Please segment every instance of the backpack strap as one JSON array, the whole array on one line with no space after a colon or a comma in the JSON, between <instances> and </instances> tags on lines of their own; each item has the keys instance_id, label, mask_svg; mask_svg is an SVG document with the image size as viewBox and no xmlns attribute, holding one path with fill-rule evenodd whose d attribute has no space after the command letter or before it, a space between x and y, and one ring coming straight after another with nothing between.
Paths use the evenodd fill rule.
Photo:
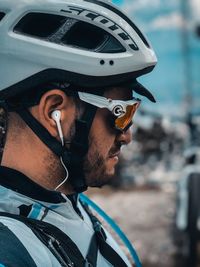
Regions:
<instances>
[{"instance_id":1,"label":"backpack strap","mask_svg":"<svg viewBox=\"0 0 200 267\"><path fill-rule=\"evenodd\" d=\"M94 216L89 208L85 203L81 202L85 210L89 216L93 225L93 228L95 232L90 244L90 245L86 259L92 260L93 266L96 266L98 249L99 249L103 257L115 267L128 267L126 263L124 261L119 255L106 241L107 237L105 232L102 226L100 221Z\"/></svg>"},{"instance_id":2,"label":"backpack strap","mask_svg":"<svg viewBox=\"0 0 200 267\"><path fill-rule=\"evenodd\" d=\"M0 212L0 216L12 218L22 222L31 229L41 242L46 245L63 267L96 267L97 263L98 249L104 258L108 261L115 267L128 267L124 261L118 254L106 241L107 238L104 230L99 220L93 215L88 206L82 203L83 206L90 218L93 225L94 233L91 240L86 258L83 257L81 253L76 244L72 241L68 235L55 226L46 222L30 218L25 217L20 215L12 214L4 212Z\"/></svg>"},{"instance_id":3,"label":"backpack strap","mask_svg":"<svg viewBox=\"0 0 200 267\"><path fill-rule=\"evenodd\" d=\"M53 225L46 222L41 221L29 218L19 215L12 214L4 212L0 212L0 216L2 216L12 218L22 222L32 230L33 232L43 244L45 244L57 259L63 267L85 267L86 263L86 261L82 255L76 244L70 239L71 238L58 228Z\"/></svg>"},{"instance_id":4,"label":"backpack strap","mask_svg":"<svg viewBox=\"0 0 200 267\"><path fill-rule=\"evenodd\" d=\"M91 267L96 267L97 265L98 248L96 237L95 233L92 237L86 258L86 262L87 262L86 266Z\"/></svg>"}]
</instances>

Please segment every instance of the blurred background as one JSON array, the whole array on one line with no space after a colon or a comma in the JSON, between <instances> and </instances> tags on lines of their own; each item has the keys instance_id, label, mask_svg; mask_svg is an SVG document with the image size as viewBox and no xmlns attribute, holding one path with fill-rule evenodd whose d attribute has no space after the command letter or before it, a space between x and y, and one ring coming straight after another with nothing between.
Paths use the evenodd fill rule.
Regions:
<instances>
[{"instance_id":1,"label":"blurred background","mask_svg":"<svg viewBox=\"0 0 200 267\"><path fill-rule=\"evenodd\" d=\"M158 56L158 64L153 72L139 79L154 95L157 100L156 104L149 103L145 99L135 117L133 132L133 142L123 151L113 184L100 190L94 189L88 192L89 196L114 218L127 235L137 250L144 267L197 267L200 262L198 258L200 254L199 246L200 232L200 92L200 0L112 0L117 5L123 9L146 34ZM0 110L0 133L2 141L5 133L4 113Z\"/></svg>"},{"instance_id":2,"label":"blurred background","mask_svg":"<svg viewBox=\"0 0 200 267\"><path fill-rule=\"evenodd\" d=\"M146 34L158 56L158 63L153 72L139 79L154 95L157 100L156 104L149 103L144 98L140 109L135 117L133 132L133 141L128 147L124 148L117 171L116 179L110 187L99 190L89 190L90 197L113 217L125 232L137 250L144 267L193 267L200 266L200 252L199 247L200 233L200 0L113 0L112 2L121 7Z\"/></svg>"}]
</instances>

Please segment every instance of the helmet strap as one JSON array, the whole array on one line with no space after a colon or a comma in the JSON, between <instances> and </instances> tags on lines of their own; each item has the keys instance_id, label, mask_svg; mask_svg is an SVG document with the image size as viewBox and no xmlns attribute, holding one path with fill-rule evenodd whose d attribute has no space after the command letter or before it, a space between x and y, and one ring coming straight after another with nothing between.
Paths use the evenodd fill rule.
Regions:
<instances>
[{"instance_id":1,"label":"helmet strap","mask_svg":"<svg viewBox=\"0 0 200 267\"><path fill-rule=\"evenodd\" d=\"M63 152L63 148L64 149L61 143L49 133L45 127L37 121L33 115L31 114L27 108L20 108L15 110L19 115L31 129L40 139L45 145L51 149L53 153L60 157Z\"/></svg>"},{"instance_id":2,"label":"helmet strap","mask_svg":"<svg viewBox=\"0 0 200 267\"><path fill-rule=\"evenodd\" d=\"M70 183L73 187L76 192L82 192L88 189L87 188L83 168L84 158L88 151L89 146L88 142L88 138L91 126L96 113L97 108L89 104L86 104L85 111L81 119L77 119L75 122L75 135L70 144L70 148L63 147L61 143L47 131L45 127L40 124L29 111L27 108L22 108L15 110L25 122L40 139L45 145L51 149L51 151L59 157L62 157L63 162L67 168L69 172L69 179L68 179Z\"/></svg>"},{"instance_id":3,"label":"helmet strap","mask_svg":"<svg viewBox=\"0 0 200 267\"><path fill-rule=\"evenodd\" d=\"M97 108L96 107L89 104L87 104L86 107L85 111L81 119L76 120L75 124L76 130L76 132L70 146L70 153L64 153L68 151L64 150L66 151L63 153L63 162L66 163L69 173L69 181L71 185L72 185L76 192L82 192L86 190L87 190L87 186L84 174L84 165L83 167L85 155L87 154L89 147L88 138L91 126L96 113Z\"/></svg>"}]
</instances>

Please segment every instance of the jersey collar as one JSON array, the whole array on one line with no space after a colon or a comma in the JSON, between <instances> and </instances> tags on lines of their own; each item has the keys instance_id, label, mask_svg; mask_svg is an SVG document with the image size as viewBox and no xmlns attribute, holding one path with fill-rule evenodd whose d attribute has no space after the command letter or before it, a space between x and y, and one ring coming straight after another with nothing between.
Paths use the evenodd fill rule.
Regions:
<instances>
[{"instance_id":1,"label":"jersey collar","mask_svg":"<svg viewBox=\"0 0 200 267\"><path fill-rule=\"evenodd\" d=\"M48 190L33 181L22 173L16 170L7 167L1 166L0 167L0 185L1 185L16 192L26 196L37 200L56 204L59 203L66 202L66 199L62 196L63 195L59 192Z\"/></svg>"}]
</instances>

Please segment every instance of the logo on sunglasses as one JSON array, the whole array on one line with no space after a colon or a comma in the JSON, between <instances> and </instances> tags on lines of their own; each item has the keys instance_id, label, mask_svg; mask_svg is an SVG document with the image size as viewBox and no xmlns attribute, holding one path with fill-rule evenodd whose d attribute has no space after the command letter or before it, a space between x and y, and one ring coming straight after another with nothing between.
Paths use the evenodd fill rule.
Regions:
<instances>
[{"instance_id":1,"label":"logo on sunglasses","mask_svg":"<svg viewBox=\"0 0 200 267\"><path fill-rule=\"evenodd\" d=\"M120 105L118 105L114 107L112 112L113 112L114 115L118 117L124 114L125 112L122 106Z\"/></svg>"},{"instance_id":2,"label":"logo on sunglasses","mask_svg":"<svg viewBox=\"0 0 200 267\"><path fill-rule=\"evenodd\" d=\"M62 9L61 12L69 13L70 14L83 17L89 19L89 20L94 22L101 23L102 25L107 27L108 29L113 31L113 33L117 34L131 49L135 50L139 50L138 46L136 44L133 40L129 35L128 33L124 31L121 27L108 18L97 13L89 10L77 7L69 6L68 5L67 9Z\"/></svg>"}]
</instances>

